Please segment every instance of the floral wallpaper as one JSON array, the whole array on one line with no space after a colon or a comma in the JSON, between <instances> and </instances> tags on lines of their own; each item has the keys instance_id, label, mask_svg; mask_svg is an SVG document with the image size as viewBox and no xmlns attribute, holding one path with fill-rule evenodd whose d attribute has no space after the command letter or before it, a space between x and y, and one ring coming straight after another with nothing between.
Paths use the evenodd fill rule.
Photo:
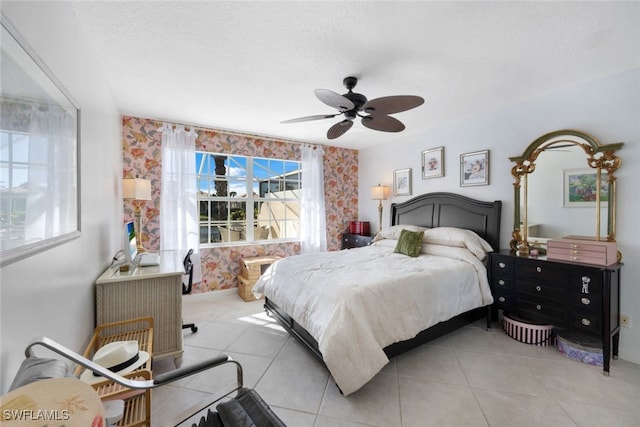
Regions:
<instances>
[{"instance_id":1,"label":"floral wallpaper","mask_svg":"<svg viewBox=\"0 0 640 427\"><path fill-rule=\"evenodd\" d=\"M138 177L151 180L152 200L140 202L143 214L142 223L142 243L148 249L157 251L160 247L160 236L161 152L162 135L161 131L162 121L125 116L123 120L123 177ZM325 199L328 250L339 250L341 245L341 233L347 229L348 221L357 219L358 207L358 151L330 146L324 146L324 165ZM200 248L203 281L194 285L193 292L197 293L237 287L237 276L240 272L240 262L242 258L269 255L287 256L299 253L300 243L282 243L206 248ZM196 150L260 157L300 160L300 144L228 133L211 129L194 128L197 133ZM134 201L124 200L124 221L134 220Z\"/></svg>"}]
</instances>

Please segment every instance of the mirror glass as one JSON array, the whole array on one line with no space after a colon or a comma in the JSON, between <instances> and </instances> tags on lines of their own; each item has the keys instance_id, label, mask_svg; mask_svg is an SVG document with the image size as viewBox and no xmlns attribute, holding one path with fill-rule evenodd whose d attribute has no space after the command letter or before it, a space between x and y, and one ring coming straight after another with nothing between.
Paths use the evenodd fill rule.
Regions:
<instances>
[{"instance_id":1,"label":"mirror glass","mask_svg":"<svg viewBox=\"0 0 640 427\"><path fill-rule=\"evenodd\" d=\"M616 179L614 174L621 164L621 159L614 154L624 145L620 143L602 145L592 137L576 130L562 130L548 133L535 140L527 147L522 155L509 158L517 164L512 168L512 174L516 181L514 185L514 199L515 203L513 239L510 244L511 248L524 255L528 254L530 245L545 250L546 240L571 236L594 240L615 241L615 231Z\"/></svg>"},{"instance_id":2,"label":"mirror glass","mask_svg":"<svg viewBox=\"0 0 640 427\"><path fill-rule=\"evenodd\" d=\"M80 237L79 150L78 138L79 110L65 90L8 22L1 14L0 51L0 74L2 78L0 86L0 185L2 191L0 198L0 266L7 265L50 248Z\"/></svg>"},{"instance_id":3,"label":"mirror glass","mask_svg":"<svg viewBox=\"0 0 640 427\"><path fill-rule=\"evenodd\" d=\"M571 200L570 180L576 180L582 175L586 175L585 181L595 177L596 169L588 167L587 155L581 147L575 145L553 149L547 149L539 155L535 163L535 172L529 175L527 180L528 190L528 209L527 214L528 240L533 241L539 238L560 238L568 235L595 236L596 225L595 204L595 190L586 183ZM600 230L601 236L607 234L607 220L606 185L601 191L601 201ZM521 187L521 194L525 190ZM521 202L525 197L521 195Z\"/></svg>"}]
</instances>

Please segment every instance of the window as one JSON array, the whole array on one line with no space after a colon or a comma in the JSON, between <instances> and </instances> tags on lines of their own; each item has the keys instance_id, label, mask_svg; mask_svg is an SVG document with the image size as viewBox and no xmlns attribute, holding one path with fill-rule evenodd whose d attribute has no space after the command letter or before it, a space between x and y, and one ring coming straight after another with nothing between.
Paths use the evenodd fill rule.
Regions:
<instances>
[{"instance_id":1,"label":"window","mask_svg":"<svg viewBox=\"0 0 640 427\"><path fill-rule=\"evenodd\" d=\"M300 220L301 162L202 152L196 152L196 168L200 225L200 241L201 245L214 244L226 244L299 239Z\"/></svg>"},{"instance_id":2,"label":"window","mask_svg":"<svg viewBox=\"0 0 640 427\"><path fill-rule=\"evenodd\" d=\"M0 200L0 237L2 251L12 248L12 242L25 243L25 226L27 205L29 164L28 154L29 150L29 134L0 131L0 189L2 196ZM46 165L32 165L40 169L46 169Z\"/></svg>"}]
</instances>

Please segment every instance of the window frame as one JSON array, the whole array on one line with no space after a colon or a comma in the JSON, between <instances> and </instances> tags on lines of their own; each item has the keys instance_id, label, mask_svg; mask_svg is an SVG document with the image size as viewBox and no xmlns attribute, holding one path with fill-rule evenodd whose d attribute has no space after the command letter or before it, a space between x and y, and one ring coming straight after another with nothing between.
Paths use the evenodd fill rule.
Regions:
<instances>
[{"instance_id":1,"label":"window frame","mask_svg":"<svg viewBox=\"0 0 640 427\"><path fill-rule=\"evenodd\" d=\"M300 221L299 214L301 202L301 186L302 164L300 160L278 159L272 158L196 150L196 176L198 215L198 224L200 232L200 247L207 248L269 244L300 241ZM272 188L274 184L287 189L287 182L294 182L297 186L298 193L297 197L287 197L279 199L278 202L298 204L297 219L270 217L266 219L260 219L257 213L263 203L271 203L275 201L265 196L274 192L270 191L261 195L263 184ZM279 222L294 227L296 235L292 237L262 238L256 237L254 233L261 221L266 221L271 231L271 224ZM236 196L239 192L229 191L230 188L238 188L238 184L244 182L244 197L241 201L245 215L244 220L232 219L232 203L240 201ZM217 174L211 164L206 167L198 161L199 155L206 156L211 160L216 156L225 157L225 175ZM283 166L283 173L279 174L272 172L268 178L262 179L257 178L253 175L256 167L271 171L268 167L272 162L281 162ZM223 202L227 209L226 220L211 219L212 208L210 203ZM212 242L212 229L222 225L228 227L227 241L223 240ZM227 182L227 194L222 196L206 196L216 190L215 182ZM244 174L232 175L230 168L242 165ZM207 218L202 219L201 202L210 202L206 208ZM230 240L232 232L239 232L242 238L238 240ZM202 241L202 227L207 227L206 236L207 242ZM253 218L247 218L247 211L255 212ZM286 176L298 174L297 178L291 180ZM292 164L296 166L292 171L285 171ZM234 164L230 166L228 162L233 159ZM202 182L208 182L207 186L203 186ZM242 222L239 228L237 222ZM222 237L219 229L218 234Z\"/></svg>"}]
</instances>

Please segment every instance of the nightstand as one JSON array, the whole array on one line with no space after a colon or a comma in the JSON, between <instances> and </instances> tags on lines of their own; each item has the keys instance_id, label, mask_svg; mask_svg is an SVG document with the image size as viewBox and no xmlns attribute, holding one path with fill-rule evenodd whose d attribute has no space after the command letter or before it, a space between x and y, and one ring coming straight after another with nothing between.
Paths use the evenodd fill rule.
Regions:
<instances>
[{"instance_id":1,"label":"nightstand","mask_svg":"<svg viewBox=\"0 0 640 427\"><path fill-rule=\"evenodd\" d=\"M373 238L372 236L358 235L357 234L343 233L342 236L342 249L348 249L362 247L371 245Z\"/></svg>"}]
</instances>

